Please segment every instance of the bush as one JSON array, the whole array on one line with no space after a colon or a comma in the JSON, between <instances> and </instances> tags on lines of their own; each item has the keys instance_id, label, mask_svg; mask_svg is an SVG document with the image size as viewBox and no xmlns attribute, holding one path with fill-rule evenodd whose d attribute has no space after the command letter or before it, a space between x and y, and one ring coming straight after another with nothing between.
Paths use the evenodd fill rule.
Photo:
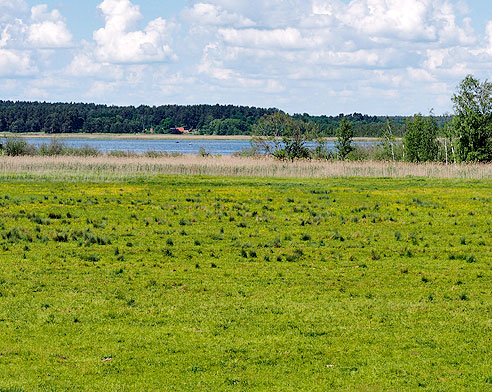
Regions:
<instances>
[{"instance_id":1,"label":"bush","mask_svg":"<svg viewBox=\"0 0 492 392\"><path fill-rule=\"evenodd\" d=\"M107 155L111 157L124 158L130 158L138 156L138 154L134 152L131 151L115 150L107 153Z\"/></svg>"},{"instance_id":2,"label":"bush","mask_svg":"<svg viewBox=\"0 0 492 392\"><path fill-rule=\"evenodd\" d=\"M336 158L336 154L328 149L328 148L325 143L321 140L319 140L316 145L316 146L312 151L311 156L312 154L312 158L322 160L331 160Z\"/></svg>"},{"instance_id":3,"label":"bush","mask_svg":"<svg viewBox=\"0 0 492 392\"><path fill-rule=\"evenodd\" d=\"M244 158L249 157L256 157L260 155L262 153L261 152L258 147L253 146L253 147L243 149L239 151L233 153L233 156L236 157L242 157Z\"/></svg>"},{"instance_id":4,"label":"bush","mask_svg":"<svg viewBox=\"0 0 492 392\"><path fill-rule=\"evenodd\" d=\"M100 150L95 147L90 146L86 144L78 148L70 148L68 153L67 155L81 156L86 157L93 156L97 156L101 155L101 154Z\"/></svg>"},{"instance_id":5,"label":"bush","mask_svg":"<svg viewBox=\"0 0 492 392\"><path fill-rule=\"evenodd\" d=\"M5 145L5 152L7 156L12 156L35 155L37 149L33 146L28 144L26 140L19 138L7 138Z\"/></svg>"},{"instance_id":6,"label":"bush","mask_svg":"<svg viewBox=\"0 0 492 392\"><path fill-rule=\"evenodd\" d=\"M52 156L63 155L65 148L66 148L63 142L61 142L55 139L54 139L48 144L43 143L40 147L39 150L39 154L45 156Z\"/></svg>"}]
</instances>

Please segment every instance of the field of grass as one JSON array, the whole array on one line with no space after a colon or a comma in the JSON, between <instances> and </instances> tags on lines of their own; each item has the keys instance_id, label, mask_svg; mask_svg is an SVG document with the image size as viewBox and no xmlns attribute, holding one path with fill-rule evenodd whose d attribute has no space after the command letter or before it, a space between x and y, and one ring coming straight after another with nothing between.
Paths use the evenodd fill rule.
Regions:
<instances>
[{"instance_id":1,"label":"field of grass","mask_svg":"<svg viewBox=\"0 0 492 392\"><path fill-rule=\"evenodd\" d=\"M275 179L181 176L151 176L130 181L96 182L11 178L0 183L0 391L328 391L415 391L492 390L492 339L492 213L490 181L409 179Z\"/></svg>"}]
</instances>

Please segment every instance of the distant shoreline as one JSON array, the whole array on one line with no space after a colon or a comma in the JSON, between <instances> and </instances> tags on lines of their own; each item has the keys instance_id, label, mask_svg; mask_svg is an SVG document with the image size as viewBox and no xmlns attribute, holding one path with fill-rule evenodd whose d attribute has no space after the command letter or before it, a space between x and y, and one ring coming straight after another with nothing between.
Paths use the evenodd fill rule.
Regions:
<instances>
[{"instance_id":1,"label":"distant shoreline","mask_svg":"<svg viewBox=\"0 0 492 392\"><path fill-rule=\"evenodd\" d=\"M180 141L203 140L250 140L252 136L246 135L190 135L154 134L123 134L101 133L57 133L53 134L39 133L1 133L0 137L16 137L36 139L76 139L99 140L173 140ZM354 137L353 141L374 141L380 139L375 137ZM335 141L337 137L327 137L322 140L331 141Z\"/></svg>"}]
</instances>

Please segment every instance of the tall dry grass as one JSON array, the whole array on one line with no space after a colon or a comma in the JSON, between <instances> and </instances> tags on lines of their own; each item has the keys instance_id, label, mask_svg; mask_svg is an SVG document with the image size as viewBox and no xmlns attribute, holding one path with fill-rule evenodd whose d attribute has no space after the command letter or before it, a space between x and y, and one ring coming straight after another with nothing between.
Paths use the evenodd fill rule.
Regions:
<instances>
[{"instance_id":1,"label":"tall dry grass","mask_svg":"<svg viewBox=\"0 0 492 392\"><path fill-rule=\"evenodd\" d=\"M184 155L176 157L112 157L108 156L94 157L43 157L39 156L19 157L0 157L0 178L6 179L13 178L43 177L64 180L119 180L159 174L184 175L231 176L297 178L362 177L387 177L394 178L411 176L433 178L478 179L492 179L492 164L447 165L435 163L421 164L382 162L378 161L348 162L334 161L336 162L310 160L306 161L284 162L268 158L246 158L226 156L218 157L205 157Z\"/></svg>"}]
</instances>

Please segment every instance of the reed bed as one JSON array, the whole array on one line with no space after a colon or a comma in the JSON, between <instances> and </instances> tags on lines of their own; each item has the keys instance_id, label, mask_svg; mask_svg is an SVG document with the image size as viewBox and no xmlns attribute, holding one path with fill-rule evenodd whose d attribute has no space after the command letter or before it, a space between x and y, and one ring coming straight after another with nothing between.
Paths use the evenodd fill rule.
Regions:
<instances>
[{"instance_id":1,"label":"reed bed","mask_svg":"<svg viewBox=\"0 0 492 392\"><path fill-rule=\"evenodd\" d=\"M0 156L0 178L4 179L38 177L63 180L94 180L107 181L128 179L151 175L189 175L300 178L363 177L377 177L398 178L411 176L416 177L452 179L492 179L492 164L447 165L438 163L416 164L396 162L368 161L357 162L327 161L312 160L288 162L267 158L247 158L227 156L213 157L190 156L173 157L113 157L109 156L91 157L58 156L52 157L33 156L13 157Z\"/></svg>"}]
</instances>

